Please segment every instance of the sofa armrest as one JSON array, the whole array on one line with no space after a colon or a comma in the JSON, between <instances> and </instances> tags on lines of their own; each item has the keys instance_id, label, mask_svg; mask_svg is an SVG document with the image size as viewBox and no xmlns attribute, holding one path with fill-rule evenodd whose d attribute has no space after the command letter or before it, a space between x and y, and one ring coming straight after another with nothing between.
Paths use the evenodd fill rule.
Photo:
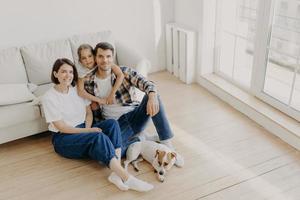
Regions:
<instances>
[{"instance_id":1,"label":"sofa armrest","mask_svg":"<svg viewBox=\"0 0 300 200\"><path fill-rule=\"evenodd\" d=\"M135 50L130 48L123 44L119 42L115 42L117 53L117 60L119 65L122 65L134 68L135 70L144 76L147 77L149 71L151 67L151 64L149 60L144 57Z\"/></svg>"}]
</instances>

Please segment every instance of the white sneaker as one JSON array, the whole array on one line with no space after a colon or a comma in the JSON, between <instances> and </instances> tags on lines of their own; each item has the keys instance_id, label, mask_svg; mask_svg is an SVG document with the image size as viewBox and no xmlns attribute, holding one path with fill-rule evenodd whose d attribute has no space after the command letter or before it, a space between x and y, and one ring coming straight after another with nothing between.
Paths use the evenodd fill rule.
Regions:
<instances>
[{"instance_id":1,"label":"white sneaker","mask_svg":"<svg viewBox=\"0 0 300 200\"><path fill-rule=\"evenodd\" d=\"M180 168L184 166L184 160L183 156L182 156L176 152L176 160L174 164L176 165L174 166L180 167Z\"/></svg>"},{"instance_id":2,"label":"white sneaker","mask_svg":"<svg viewBox=\"0 0 300 200\"><path fill-rule=\"evenodd\" d=\"M108 180L119 188L120 190L125 191L129 189L130 188L126 185L124 183L120 177L114 172L112 172L108 178Z\"/></svg>"},{"instance_id":3,"label":"white sneaker","mask_svg":"<svg viewBox=\"0 0 300 200\"><path fill-rule=\"evenodd\" d=\"M140 192L146 192L151 190L155 187L153 185L146 182L138 179L131 175L130 175L127 181L126 181L123 183L129 187L127 188Z\"/></svg>"},{"instance_id":4,"label":"white sneaker","mask_svg":"<svg viewBox=\"0 0 300 200\"><path fill-rule=\"evenodd\" d=\"M141 131L143 132L140 132L138 136L141 142L142 141L148 140L157 142L160 141L158 135L156 134L149 135L151 134L146 131Z\"/></svg>"}]
</instances>

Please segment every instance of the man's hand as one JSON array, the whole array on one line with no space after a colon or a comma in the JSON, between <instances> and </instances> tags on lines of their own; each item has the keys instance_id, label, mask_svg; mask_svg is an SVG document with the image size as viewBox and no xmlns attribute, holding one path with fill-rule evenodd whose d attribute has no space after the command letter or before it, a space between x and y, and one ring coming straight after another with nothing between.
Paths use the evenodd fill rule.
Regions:
<instances>
[{"instance_id":1,"label":"man's hand","mask_svg":"<svg viewBox=\"0 0 300 200\"><path fill-rule=\"evenodd\" d=\"M155 116L159 111L159 103L158 98L155 92L150 92L148 95L147 110L147 114L151 117Z\"/></svg>"}]
</instances>

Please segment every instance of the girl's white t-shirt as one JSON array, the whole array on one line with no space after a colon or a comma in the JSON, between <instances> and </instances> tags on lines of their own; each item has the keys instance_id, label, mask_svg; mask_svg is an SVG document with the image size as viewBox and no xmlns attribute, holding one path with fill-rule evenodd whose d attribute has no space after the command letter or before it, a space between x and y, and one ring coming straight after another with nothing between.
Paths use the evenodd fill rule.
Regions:
<instances>
[{"instance_id":1,"label":"girl's white t-shirt","mask_svg":"<svg viewBox=\"0 0 300 200\"><path fill-rule=\"evenodd\" d=\"M85 122L86 116L86 106L90 104L90 101L82 98L78 96L77 92L77 88L70 86L68 93L64 94L59 92L52 87L43 95L42 99L42 103L45 116L46 120L49 124L48 130L55 132L60 132L55 127L52 122L62 120L68 125L74 127Z\"/></svg>"}]
</instances>

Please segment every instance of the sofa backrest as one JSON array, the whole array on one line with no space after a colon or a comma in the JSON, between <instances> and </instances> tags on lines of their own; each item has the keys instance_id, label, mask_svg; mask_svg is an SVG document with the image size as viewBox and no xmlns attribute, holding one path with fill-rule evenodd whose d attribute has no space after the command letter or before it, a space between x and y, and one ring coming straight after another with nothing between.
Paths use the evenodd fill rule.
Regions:
<instances>
[{"instance_id":1,"label":"sofa backrest","mask_svg":"<svg viewBox=\"0 0 300 200\"><path fill-rule=\"evenodd\" d=\"M23 61L20 52L18 48L8 48L10 49L1 50L0 53L0 72L1 70L0 77L0 84L4 84L4 83L8 84L15 83L27 83L27 77Z\"/></svg>"},{"instance_id":2,"label":"sofa backrest","mask_svg":"<svg viewBox=\"0 0 300 200\"><path fill-rule=\"evenodd\" d=\"M57 58L67 58L73 61L73 58L70 44L68 40L58 40L46 43L34 44L21 47L21 53L23 57L25 64L26 69L28 76L29 82L39 85L49 83L51 82L51 72L53 64Z\"/></svg>"},{"instance_id":3,"label":"sofa backrest","mask_svg":"<svg viewBox=\"0 0 300 200\"><path fill-rule=\"evenodd\" d=\"M67 39L53 41L45 43L32 44L24 46L20 48L11 48L3 50L0 50L0 69L2 73L0 73L0 83L26 83L28 82L40 85L46 84L51 82L51 70L54 63L56 59L64 57L69 59L73 61L78 69L82 66L78 62L77 50L80 45L84 43L89 44L94 48L98 42L110 42L115 48L115 43L111 31L102 31L96 33L77 35L75 35Z\"/></svg>"}]
</instances>

